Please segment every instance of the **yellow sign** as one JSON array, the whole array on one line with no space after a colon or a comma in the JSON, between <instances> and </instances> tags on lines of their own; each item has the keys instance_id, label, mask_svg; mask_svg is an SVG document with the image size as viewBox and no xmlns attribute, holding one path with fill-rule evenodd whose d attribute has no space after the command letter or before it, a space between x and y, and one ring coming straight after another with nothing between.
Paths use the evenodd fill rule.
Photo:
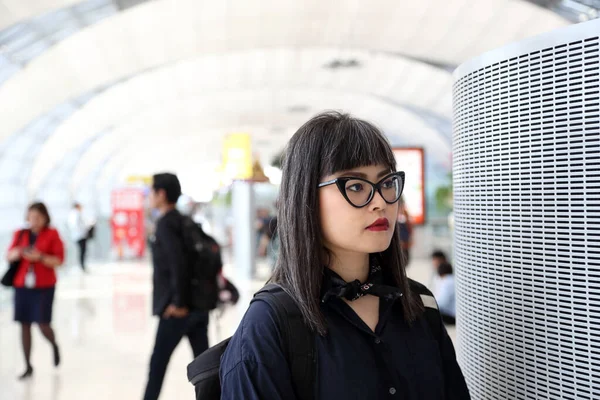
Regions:
<instances>
[{"instance_id":1,"label":"yellow sign","mask_svg":"<svg viewBox=\"0 0 600 400\"><path fill-rule=\"evenodd\" d=\"M238 179L251 179L253 176L253 162L251 140L250 134L244 133L228 134L224 140L223 163L223 172L226 177L233 180Z\"/></svg>"},{"instance_id":2,"label":"yellow sign","mask_svg":"<svg viewBox=\"0 0 600 400\"><path fill-rule=\"evenodd\" d=\"M152 176L133 175L126 177L126 183L129 184L133 185L138 184L142 184L148 186L152 185Z\"/></svg>"}]
</instances>

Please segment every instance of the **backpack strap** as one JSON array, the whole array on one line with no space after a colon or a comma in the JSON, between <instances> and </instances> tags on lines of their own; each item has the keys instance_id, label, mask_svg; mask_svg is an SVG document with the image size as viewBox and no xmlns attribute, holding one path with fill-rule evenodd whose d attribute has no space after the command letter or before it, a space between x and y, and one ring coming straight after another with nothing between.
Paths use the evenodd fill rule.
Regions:
<instances>
[{"instance_id":1,"label":"backpack strap","mask_svg":"<svg viewBox=\"0 0 600 400\"><path fill-rule=\"evenodd\" d=\"M443 337L443 324L442 319L437 302L429 289L428 289L422 284L413 280L409 279L409 285L412 291L420 296L420 298L425 308L424 316L436 340L441 344Z\"/></svg>"},{"instance_id":2,"label":"backpack strap","mask_svg":"<svg viewBox=\"0 0 600 400\"><path fill-rule=\"evenodd\" d=\"M251 303L255 301L264 301L274 310L277 316L277 321L282 337L282 347L290 367L292 382L298 400L309 400L314 398L314 390L316 371L315 334L308 328L303 319L301 312L293 298L279 285L270 283L256 293Z\"/></svg>"}]
</instances>

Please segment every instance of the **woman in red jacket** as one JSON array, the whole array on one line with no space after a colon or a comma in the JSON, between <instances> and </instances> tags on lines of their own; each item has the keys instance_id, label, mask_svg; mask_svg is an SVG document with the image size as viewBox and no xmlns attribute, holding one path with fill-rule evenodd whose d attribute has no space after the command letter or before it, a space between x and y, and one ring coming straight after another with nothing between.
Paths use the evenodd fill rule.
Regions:
<instances>
[{"instance_id":1,"label":"woman in red jacket","mask_svg":"<svg viewBox=\"0 0 600 400\"><path fill-rule=\"evenodd\" d=\"M15 320L21 324L22 330L22 343L27 369L19 378L24 380L33 374L33 369L30 362L31 344L31 323L38 323L43 334L51 344L54 352L54 363L57 367L60 362L59 350L51 325L52 310L56 280L55 269L64 263L64 247L57 231L50 227L51 220L46 206L42 203L34 203L29 207L27 217L29 229L16 231L8 251L7 258L9 262L21 261L14 279L15 295Z\"/></svg>"}]
</instances>

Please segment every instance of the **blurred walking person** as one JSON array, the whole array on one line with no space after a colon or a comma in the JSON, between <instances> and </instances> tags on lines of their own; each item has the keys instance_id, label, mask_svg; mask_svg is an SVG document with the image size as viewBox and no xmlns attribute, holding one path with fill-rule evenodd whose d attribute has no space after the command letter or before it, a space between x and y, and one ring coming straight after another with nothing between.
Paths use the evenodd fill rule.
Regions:
<instances>
[{"instance_id":1,"label":"blurred walking person","mask_svg":"<svg viewBox=\"0 0 600 400\"><path fill-rule=\"evenodd\" d=\"M407 210L405 200L402 196L399 202L398 223L398 227L400 239L400 243L403 257L405 261L404 265L408 266L410 262L410 251L413 245L413 227L410 218L410 216Z\"/></svg>"},{"instance_id":2,"label":"blurred walking person","mask_svg":"<svg viewBox=\"0 0 600 400\"><path fill-rule=\"evenodd\" d=\"M279 251L279 239L277 233L277 217L272 217L265 225L262 230L262 235L259 244L258 254L261 256L265 256L267 257L272 270L275 268L278 255Z\"/></svg>"},{"instance_id":3,"label":"blurred walking person","mask_svg":"<svg viewBox=\"0 0 600 400\"><path fill-rule=\"evenodd\" d=\"M86 269L86 264L87 242L89 237L90 229L84 218L81 204L75 203L68 217L68 226L72 241L77 244L79 252L79 260L81 268L85 273Z\"/></svg>"},{"instance_id":4,"label":"blurred walking person","mask_svg":"<svg viewBox=\"0 0 600 400\"><path fill-rule=\"evenodd\" d=\"M181 193L181 185L176 175L165 173L154 175L150 199L151 207L157 209L160 215L156 223L152 252L154 268L153 281L153 312L159 320L153 352L151 357L148 381L143 400L158 400L167 368L173 352L183 337L187 335L195 357L208 349L208 333L209 309L215 307L200 308L192 300L205 295L204 291L197 290L191 294L191 273L189 263L189 253L185 241L184 216L175 208ZM219 292L214 290L214 304Z\"/></svg>"},{"instance_id":5,"label":"blurred walking person","mask_svg":"<svg viewBox=\"0 0 600 400\"><path fill-rule=\"evenodd\" d=\"M21 324L22 344L26 366L26 370L18 379L25 379L33 376L33 368L31 364L31 350L32 344L31 325L35 323L39 325L42 333L52 346L55 366L60 365L60 354L54 332L51 326L53 302L57 280L55 269L62 265L64 258L64 245L56 229L50 227L51 219L46 206L42 203L34 203L29 207L27 215L28 228L15 232L7 253L7 260L11 263L19 263L11 285L15 287L14 307L14 319Z\"/></svg>"}]
</instances>

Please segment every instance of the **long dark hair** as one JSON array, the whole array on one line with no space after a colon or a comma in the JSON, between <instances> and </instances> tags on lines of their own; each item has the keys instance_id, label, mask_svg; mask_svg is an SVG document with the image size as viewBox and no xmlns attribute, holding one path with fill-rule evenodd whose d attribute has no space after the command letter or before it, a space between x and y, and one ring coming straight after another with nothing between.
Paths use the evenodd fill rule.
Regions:
<instances>
[{"instance_id":1,"label":"long dark hair","mask_svg":"<svg viewBox=\"0 0 600 400\"><path fill-rule=\"evenodd\" d=\"M49 227L51 223L51 218L49 214L48 210L45 204L41 202L36 202L31 204L28 208L28 213L32 211L36 211L43 215L43 216L46 220L45 228Z\"/></svg>"},{"instance_id":2,"label":"long dark hair","mask_svg":"<svg viewBox=\"0 0 600 400\"><path fill-rule=\"evenodd\" d=\"M294 297L308 326L321 335L327 334L326 322L320 308L320 299L323 276L323 238L320 226L318 184L323 177L342 171L370 165L382 164L396 171L396 161L388 141L376 127L365 121L337 112L326 112L316 116L303 125L290 140L283 155L283 174L278 203L278 234L280 242L279 257L271 281L279 284ZM396 230L389 248L380 254L382 266L388 282L393 282L405 293L401 299L404 317L408 321L414 321L423 309L417 297L411 292L405 272L399 237Z\"/></svg>"}]
</instances>

